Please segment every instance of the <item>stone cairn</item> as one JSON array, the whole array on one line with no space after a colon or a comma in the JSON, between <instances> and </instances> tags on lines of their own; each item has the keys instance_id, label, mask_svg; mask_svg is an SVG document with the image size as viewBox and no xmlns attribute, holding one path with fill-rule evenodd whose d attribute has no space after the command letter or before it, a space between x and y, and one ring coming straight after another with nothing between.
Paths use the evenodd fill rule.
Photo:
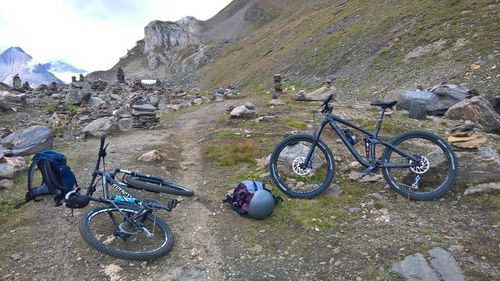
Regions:
<instances>
[{"instance_id":1,"label":"stone cairn","mask_svg":"<svg viewBox=\"0 0 500 281\"><path fill-rule=\"evenodd\" d=\"M13 76L13 88L14 90L18 90L22 89L22 82L19 76L19 74L17 74Z\"/></svg>"},{"instance_id":2,"label":"stone cairn","mask_svg":"<svg viewBox=\"0 0 500 281\"><path fill-rule=\"evenodd\" d=\"M273 84L274 90L272 94L272 99L277 99L283 92L283 87L281 83L282 79L280 74L277 74L273 75Z\"/></svg>"},{"instance_id":3,"label":"stone cairn","mask_svg":"<svg viewBox=\"0 0 500 281\"><path fill-rule=\"evenodd\" d=\"M125 76L122 68L120 66L117 71L117 79L118 83L125 83Z\"/></svg>"},{"instance_id":4,"label":"stone cairn","mask_svg":"<svg viewBox=\"0 0 500 281\"><path fill-rule=\"evenodd\" d=\"M150 128L158 124L159 120L156 116L157 108L150 104L145 103L143 104L135 104L131 106L133 110L131 114L133 116L133 120L132 127L135 128Z\"/></svg>"}]
</instances>

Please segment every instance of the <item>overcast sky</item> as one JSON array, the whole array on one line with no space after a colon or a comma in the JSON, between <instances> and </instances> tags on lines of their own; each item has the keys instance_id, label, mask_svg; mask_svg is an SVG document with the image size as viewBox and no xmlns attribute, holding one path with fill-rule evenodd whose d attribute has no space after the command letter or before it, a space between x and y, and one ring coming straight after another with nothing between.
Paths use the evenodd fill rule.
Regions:
<instances>
[{"instance_id":1,"label":"overcast sky","mask_svg":"<svg viewBox=\"0 0 500 281\"><path fill-rule=\"evenodd\" d=\"M143 28L150 22L154 20L175 21L185 16L193 16L201 20L209 19L233 0L58 0L0 0L0 51L12 46L20 47L37 61L41 63L53 60L62 60L89 71L110 69L126 51L134 46L136 41L144 37Z\"/></svg>"}]
</instances>

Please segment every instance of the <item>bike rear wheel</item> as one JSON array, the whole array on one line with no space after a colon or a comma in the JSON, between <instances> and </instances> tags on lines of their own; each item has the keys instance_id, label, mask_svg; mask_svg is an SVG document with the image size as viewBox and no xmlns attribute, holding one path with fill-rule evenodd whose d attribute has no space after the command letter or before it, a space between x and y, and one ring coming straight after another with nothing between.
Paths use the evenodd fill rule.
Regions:
<instances>
[{"instance_id":1,"label":"bike rear wheel","mask_svg":"<svg viewBox=\"0 0 500 281\"><path fill-rule=\"evenodd\" d=\"M419 166L408 168L382 168L384 177L391 188L406 198L414 200L425 201L436 199L443 195L448 189L452 187L455 181L457 173L457 162L456 157L452 149L448 143L433 133L422 131L410 131L397 136L393 139L390 143L399 149L419 159L421 164ZM387 146L382 154L382 161L385 163L398 164L407 164L413 162L409 159L399 154Z\"/></svg>"},{"instance_id":2,"label":"bike rear wheel","mask_svg":"<svg viewBox=\"0 0 500 281\"><path fill-rule=\"evenodd\" d=\"M334 177L335 167L334 159L331 151L323 141L319 140L316 143L312 135L294 135L288 137L278 144L271 156L270 163L270 173L273 180L277 187L284 193L289 196L294 198L309 199L317 196L329 187ZM304 165L304 162L311 148L313 152L309 165Z\"/></svg>"},{"instance_id":3,"label":"bike rear wheel","mask_svg":"<svg viewBox=\"0 0 500 281\"><path fill-rule=\"evenodd\" d=\"M80 232L82 236L88 244L99 251L111 256L122 259L137 260L149 260L158 258L164 255L172 248L174 240L173 235L167 224L153 214L145 216L134 218L139 212L139 208L131 206L120 206L120 210L112 206L96 207L86 214L82 219L80 225ZM124 217L134 219L138 225L131 225ZM151 237L148 237L147 233L144 229L148 231Z\"/></svg>"},{"instance_id":4,"label":"bike rear wheel","mask_svg":"<svg viewBox=\"0 0 500 281\"><path fill-rule=\"evenodd\" d=\"M194 194L193 190L187 188L173 183L168 182L164 180L160 182L161 181L146 178L142 177L138 177L129 175L124 175L123 181L128 184L132 188L149 191L151 192L162 193L184 196L193 196Z\"/></svg>"}]
</instances>

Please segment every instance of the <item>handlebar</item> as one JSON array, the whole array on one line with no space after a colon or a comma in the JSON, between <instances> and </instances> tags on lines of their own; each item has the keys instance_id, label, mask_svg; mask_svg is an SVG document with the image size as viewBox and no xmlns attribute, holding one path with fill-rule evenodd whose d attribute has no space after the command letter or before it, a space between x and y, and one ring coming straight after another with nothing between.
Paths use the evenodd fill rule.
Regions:
<instances>
[{"instance_id":1,"label":"handlebar","mask_svg":"<svg viewBox=\"0 0 500 281\"><path fill-rule=\"evenodd\" d=\"M334 96L333 94L330 94L325 100L322 105L322 109L321 111L325 113L327 112L331 112L332 111L332 107L329 104L332 100Z\"/></svg>"}]
</instances>

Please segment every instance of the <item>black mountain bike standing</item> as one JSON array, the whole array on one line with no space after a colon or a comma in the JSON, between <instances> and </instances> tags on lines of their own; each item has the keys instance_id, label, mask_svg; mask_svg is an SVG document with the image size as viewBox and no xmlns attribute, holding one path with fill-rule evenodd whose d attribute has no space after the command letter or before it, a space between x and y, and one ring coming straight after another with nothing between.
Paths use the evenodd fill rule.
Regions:
<instances>
[{"instance_id":1,"label":"black mountain bike standing","mask_svg":"<svg viewBox=\"0 0 500 281\"><path fill-rule=\"evenodd\" d=\"M173 247L173 235L168 225L154 213L158 210L165 210L170 212L177 205L177 200L171 198L166 206L154 199L141 199L135 196L130 192L130 188L146 190L151 192L190 196L194 195L193 191L179 185L168 182L160 178L118 168L110 172L106 171L105 164L106 151L105 138L101 138L98 157L95 169L92 175L92 179L85 195L80 195L79 189L69 193L66 197L66 206L79 208L84 207L91 201L98 202L104 204L89 211L82 219L80 225L80 233L89 245L104 253L121 259L146 260L154 259L164 255ZM93 196L100 180L102 184L102 196ZM121 195L109 196L109 187L115 188ZM118 174L122 174L122 181L117 180ZM103 164L103 170L100 169L101 160Z\"/></svg>"},{"instance_id":2,"label":"black mountain bike standing","mask_svg":"<svg viewBox=\"0 0 500 281\"><path fill-rule=\"evenodd\" d=\"M381 168L386 181L391 188L406 198L414 200L432 200L441 196L454 184L457 173L457 162L455 154L447 142L433 133L424 131L410 131L400 134L388 142L379 139L379 133L386 109L394 106L397 102L389 102L377 101L370 104L381 108L381 114L373 132L361 128L333 114L330 102L333 96L329 96L324 102L321 110L324 115L319 127L312 135L291 135L278 144L272 154L270 162L270 171L272 179L279 189L287 195L296 198L312 198L317 196L329 187L334 177L335 169L334 158L331 151L324 141L320 140L321 133L327 124L332 127L357 161L367 168L360 174L359 179ZM350 129L343 129L336 123L338 122L364 134L364 156L353 146L359 141ZM381 157L377 159L376 150L377 144L385 147Z\"/></svg>"}]
</instances>

